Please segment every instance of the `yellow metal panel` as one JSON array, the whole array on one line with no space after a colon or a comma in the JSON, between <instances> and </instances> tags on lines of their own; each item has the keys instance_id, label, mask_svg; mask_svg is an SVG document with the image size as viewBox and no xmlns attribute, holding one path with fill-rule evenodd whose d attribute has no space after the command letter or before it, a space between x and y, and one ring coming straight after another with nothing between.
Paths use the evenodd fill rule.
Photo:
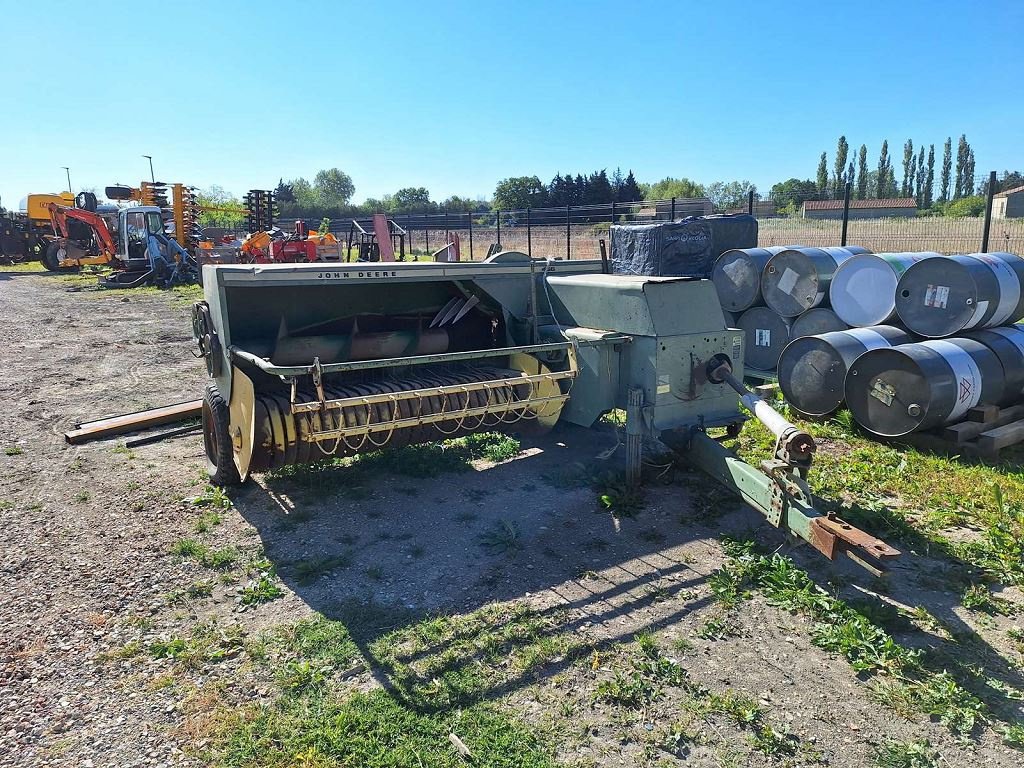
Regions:
<instances>
[{"instance_id":1,"label":"yellow metal panel","mask_svg":"<svg viewBox=\"0 0 1024 768\"><path fill-rule=\"evenodd\" d=\"M70 193L62 193L58 194L29 194L27 200L27 214L30 219L47 221L51 218L47 206L51 203L69 207L74 205L74 196Z\"/></svg>"}]
</instances>

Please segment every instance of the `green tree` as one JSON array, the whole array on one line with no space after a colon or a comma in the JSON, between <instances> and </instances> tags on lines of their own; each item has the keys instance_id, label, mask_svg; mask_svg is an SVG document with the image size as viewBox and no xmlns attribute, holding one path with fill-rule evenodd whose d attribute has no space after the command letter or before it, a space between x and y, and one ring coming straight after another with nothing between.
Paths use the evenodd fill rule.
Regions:
<instances>
[{"instance_id":1,"label":"green tree","mask_svg":"<svg viewBox=\"0 0 1024 768\"><path fill-rule=\"evenodd\" d=\"M952 160L951 147L951 137L947 137L944 146L943 162L941 172L941 191L939 200L942 204L948 202L950 198L950 191Z\"/></svg>"},{"instance_id":2,"label":"green tree","mask_svg":"<svg viewBox=\"0 0 1024 768\"><path fill-rule=\"evenodd\" d=\"M705 194L713 203L715 210L721 211L736 208L745 207L748 195L752 189L756 195L756 187L748 181L719 182L713 182L705 187Z\"/></svg>"},{"instance_id":3,"label":"green tree","mask_svg":"<svg viewBox=\"0 0 1024 768\"><path fill-rule=\"evenodd\" d=\"M391 198L391 210L395 212L408 213L430 213L436 211L437 205L431 201L429 191L423 187L407 187L397 190Z\"/></svg>"},{"instance_id":4,"label":"green tree","mask_svg":"<svg viewBox=\"0 0 1024 768\"><path fill-rule=\"evenodd\" d=\"M771 187L770 197L777 211L788 207L794 211L800 208L805 201L817 198L817 190L815 182L809 179L805 180L800 180L796 178L791 178L782 182L777 183Z\"/></svg>"},{"instance_id":5,"label":"green tree","mask_svg":"<svg viewBox=\"0 0 1024 768\"><path fill-rule=\"evenodd\" d=\"M498 210L517 210L532 207L539 207L544 204L547 196L545 187L540 181L538 176L529 176L511 177L499 181L496 187L492 203L493 207Z\"/></svg>"},{"instance_id":6,"label":"green tree","mask_svg":"<svg viewBox=\"0 0 1024 768\"><path fill-rule=\"evenodd\" d=\"M855 180L855 170L854 161L851 159L848 166L846 176L844 180L844 195L845 193L845 184L849 184L851 187L851 195L853 191Z\"/></svg>"},{"instance_id":7,"label":"green tree","mask_svg":"<svg viewBox=\"0 0 1024 768\"><path fill-rule=\"evenodd\" d=\"M905 198L913 195L915 174L916 169L914 163L915 154L912 139L907 139L904 146L903 161L903 175L901 189L901 196Z\"/></svg>"},{"instance_id":8,"label":"green tree","mask_svg":"<svg viewBox=\"0 0 1024 768\"><path fill-rule=\"evenodd\" d=\"M313 188L320 206L337 207L346 205L352 197L355 191L354 183L349 175L337 168L319 170L314 179Z\"/></svg>"},{"instance_id":9,"label":"green tree","mask_svg":"<svg viewBox=\"0 0 1024 768\"><path fill-rule=\"evenodd\" d=\"M966 136L962 134L959 140L958 145L956 165L956 173L953 191L953 199L956 200L963 196L964 186L964 171L970 149L966 139Z\"/></svg>"},{"instance_id":10,"label":"green tree","mask_svg":"<svg viewBox=\"0 0 1024 768\"><path fill-rule=\"evenodd\" d=\"M611 178L611 185L613 193L613 200L617 201L625 182L624 178L619 167L617 167Z\"/></svg>"},{"instance_id":11,"label":"green tree","mask_svg":"<svg viewBox=\"0 0 1024 768\"><path fill-rule=\"evenodd\" d=\"M944 208L943 215L955 218L975 217L983 215L986 205L986 199L979 195L977 196L965 196L951 202Z\"/></svg>"},{"instance_id":12,"label":"green tree","mask_svg":"<svg viewBox=\"0 0 1024 768\"><path fill-rule=\"evenodd\" d=\"M617 199L618 202L635 202L643 199L644 195L639 186L631 169L629 171L618 194Z\"/></svg>"},{"instance_id":13,"label":"green tree","mask_svg":"<svg viewBox=\"0 0 1024 768\"><path fill-rule=\"evenodd\" d=\"M844 178L849 147L846 137L841 135L838 140L835 160L833 169L832 188L834 197L839 197L842 193Z\"/></svg>"},{"instance_id":14,"label":"green tree","mask_svg":"<svg viewBox=\"0 0 1024 768\"><path fill-rule=\"evenodd\" d=\"M916 199L918 207L921 208L925 206L924 201L925 166L926 158L924 145L922 144L919 149L919 153L917 158L915 178L916 184L914 195Z\"/></svg>"},{"instance_id":15,"label":"green tree","mask_svg":"<svg viewBox=\"0 0 1024 768\"><path fill-rule=\"evenodd\" d=\"M868 193L868 181L867 150L866 145L862 144L859 150L858 159L857 191L856 198L862 200L867 199Z\"/></svg>"},{"instance_id":16,"label":"green tree","mask_svg":"<svg viewBox=\"0 0 1024 768\"><path fill-rule=\"evenodd\" d=\"M299 209L310 209L315 207L318 203L315 191L310 183L302 177L290 180L289 185L292 191L294 202Z\"/></svg>"},{"instance_id":17,"label":"green tree","mask_svg":"<svg viewBox=\"0 0 1024 768\"><path fill-rule=\"evenodd\" d=\"M279 182L274 191L275 199L280 203L295 203L295 198L292 189L292 185L284 183L283 178L279 178Z\"/></svg>"},{"instance_id":18,"label":"green tree","mask_svg":"<svg viewBox=\"0 0 1024 768\"><path fill-rule=\"evenodd\" d=\"M647 190L644 199L649 200L664 200L672 198L704 198L706 193L704 186L684 177L680 178L667 177L650 185Z\"/></svg>"},{"instance_id":19,"label":"green tree","mask_svg":"<svg viewBox=\"0 0 1024 768\"><path fill-rule=\"evenodd\" d=\"M883 140L879 158L877 170L876 193L876 198L882 199L895 196L895 182L893 174L891 161L888 151L888 144L887 140Z\"/></svg>"},{"instance_id":20,"label":"green tree","mask_svg":"<svg viewBox=\"0 0 1024 768\"><path fill-rule=\"evenodd\" d=\"M818 166L816 179L818 192L822 194L827 190L828 182L827 153L822 152Z\"/></svg>"},{"instance_id":21,"label":"green tree","mask_svg":"<svg viewBox=\"0 0 1024 768\"><path fill-rule=\"evenodd\" d=\"M927 163L927 173L924 187L923 208L931 208L933 201L933 193L935 177L935 149L933 143L929 148Z\"/></svg>"},{"instance_id":22,"label":"green tree","mask_svg":"<svg viewBox=\"0 0 1024 768\"><path fill-rule=\"evenodd\" d=\"M609 204L614 201L615 197L613 188L607 175L606 170L602 169L601 171L593 173L588 177L584 204L588 205Z\"/></svg>"},{"instance_id":23,"label":"green tree","mask_svg":"<svg viewBox=\"0 0 1024 768\"><path fill-rule=\"evenodd\" d=\"M973 149L969 147L965 162L964 168L963 193L965 197L974 195L975 191L975 157Z\"/></svg>"},{"instance_id":24,"label":"green tree","mask_svg":"<svg viewBox=\"0 0 1024 768\"><path fill-rule=\"evenodd\" d=\"M236 228L240 228L244 225L246 214L243 202L226 191L218 185L213 185L196 191L196 200L200 207L208 209L200 213L199 221L201 226Z\"/></svg>"}]
</instances>

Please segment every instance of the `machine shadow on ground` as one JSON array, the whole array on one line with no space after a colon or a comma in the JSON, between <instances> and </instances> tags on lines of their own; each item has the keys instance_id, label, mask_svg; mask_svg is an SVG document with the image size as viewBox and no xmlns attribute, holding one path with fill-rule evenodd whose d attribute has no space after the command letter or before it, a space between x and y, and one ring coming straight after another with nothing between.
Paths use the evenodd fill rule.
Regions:
<instances>
[{"instance_id":1,"label":"machine shadow on ground","mask_svg":"<svg viewBox=\"0 0 1024 768\"><path fill-rule=\"evenodd\" d=\"M257 530L266 553L282 580L313 610L344 623L378 680L414 705L421 705L410 692L431 682L409 678L404 666L431 654L430 679L443 681L473 667L498 646L507 654L542 646L551 650L543 675L555 675L585 653L693 618L711 600L706 581L718 563L717 527L710 527L700 519L725 510L733 533L747 532L759 519L753 511L736 512L738 504L723 492L720 510L712 508L707 482L695 474L691 481L647 485L642 508L617 518L600 508L593 478L616 475L618 451L610 461L595 460L595 454L615 443L614 435L561 426L550 435L523 443L519 457L494 466L419 478L392 472L368 475L354 467L332 467L287 478L266 477L232 497L237 509ZM408 655L396 654L380 643L439 616L458 617L452 629ZM536 681L535 670L526 670L487 687L487 699ZM449 646L457 640L459 649L474 648L471 653L452 653Z\"/></svg>"},{"instance_id":2,"label":"machine shadow on ground","mask_svg":"<svg viewBox=\"0 0 1024 768\"><path fill-rule=\"evenodd\" d=\"M616 442L613 433L560 426L550 435L524 442L518 458L484 469L465 468L427 478L348 467L315 468L286 477L266 477L232 497L238 510L256 530L279 576L304 603L327 618L344 623L376 679L411 706L428 709L461 701L458 680L483 668L490 653L531 653L546 647L544 663L500 676L476 693L494 699L545 677L556 675L582 656L643 633L669 628L693 637L712 611L713 596L706 580L722 564L719 535L756 539L766 550L782 549L822 587L877 613L900 643L925 650L925 665L946 672L988 704L996 718L1009 722L1024 714L999 688L1001 684L1024 690L1023 674L961 617L959 595L943 586L969 566L960 561L928 558L920 542L889 539L905 553L884 580L876 580L844 558L831 564L808 547L791 548L784 535L701 474L672 471L673 482L648 481L641 508L617 518L600 507L595 488L618 471L621 449L608 461L594 458ZM898 617L896 606L924 607L939 623L927 633ZM428 628L435 617L452 617L443 627Z\"/></svg>"}]
</instances>

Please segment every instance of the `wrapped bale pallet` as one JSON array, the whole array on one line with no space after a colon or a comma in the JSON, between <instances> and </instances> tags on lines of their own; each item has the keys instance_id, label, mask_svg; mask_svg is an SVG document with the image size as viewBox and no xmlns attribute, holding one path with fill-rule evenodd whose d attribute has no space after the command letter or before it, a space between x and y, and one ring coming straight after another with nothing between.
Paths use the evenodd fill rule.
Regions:
<instances>
[{"instance_id":1,"label":"wrapped bale pallet","mask_svg":"<svg viewBox=\"0 0 1024 768\"><path fill-rule=\"evenodd\" d=\"M721 253L730 249L756 246L757 224L755 218L746 215L726 216L691 217L680 221L640 225L615 225L611 229L613 273L651 276L678 276L700 278L709 278L715 261Z\"/></svg>"}]
</instances>

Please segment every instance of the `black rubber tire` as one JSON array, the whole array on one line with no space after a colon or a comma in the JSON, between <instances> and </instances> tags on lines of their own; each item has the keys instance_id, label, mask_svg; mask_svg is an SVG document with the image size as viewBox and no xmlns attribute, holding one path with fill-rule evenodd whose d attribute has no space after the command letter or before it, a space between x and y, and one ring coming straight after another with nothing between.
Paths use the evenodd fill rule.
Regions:
<instances>
[{"instance_id":1,"label":"black rubber tire","mask_svg":"<svg viewBox=\"0 0 1024 768\"><path fill-rule=\"evenodd\" d=\"M221 395L215 382L209 382L204 393L202 412L202 421L206 470L211 482L219 486L239 485L242 481L233 460L232 442L229 433L229 412L228 405Z\"/></svg>"},{"instance_id":2,"label":"black rubber tire","mask_svg":"<svg viewBox=\"0 0 1024 768\"><path fill-rule=\"evenodd\" d=\"M59 258L57 254L60 247L59 241L52 241L40 254L40 259L47 270L55 272L67 272L76 270L78 267L65 267L63 268L59 266Z\"/></svg>"}]
</instances>

